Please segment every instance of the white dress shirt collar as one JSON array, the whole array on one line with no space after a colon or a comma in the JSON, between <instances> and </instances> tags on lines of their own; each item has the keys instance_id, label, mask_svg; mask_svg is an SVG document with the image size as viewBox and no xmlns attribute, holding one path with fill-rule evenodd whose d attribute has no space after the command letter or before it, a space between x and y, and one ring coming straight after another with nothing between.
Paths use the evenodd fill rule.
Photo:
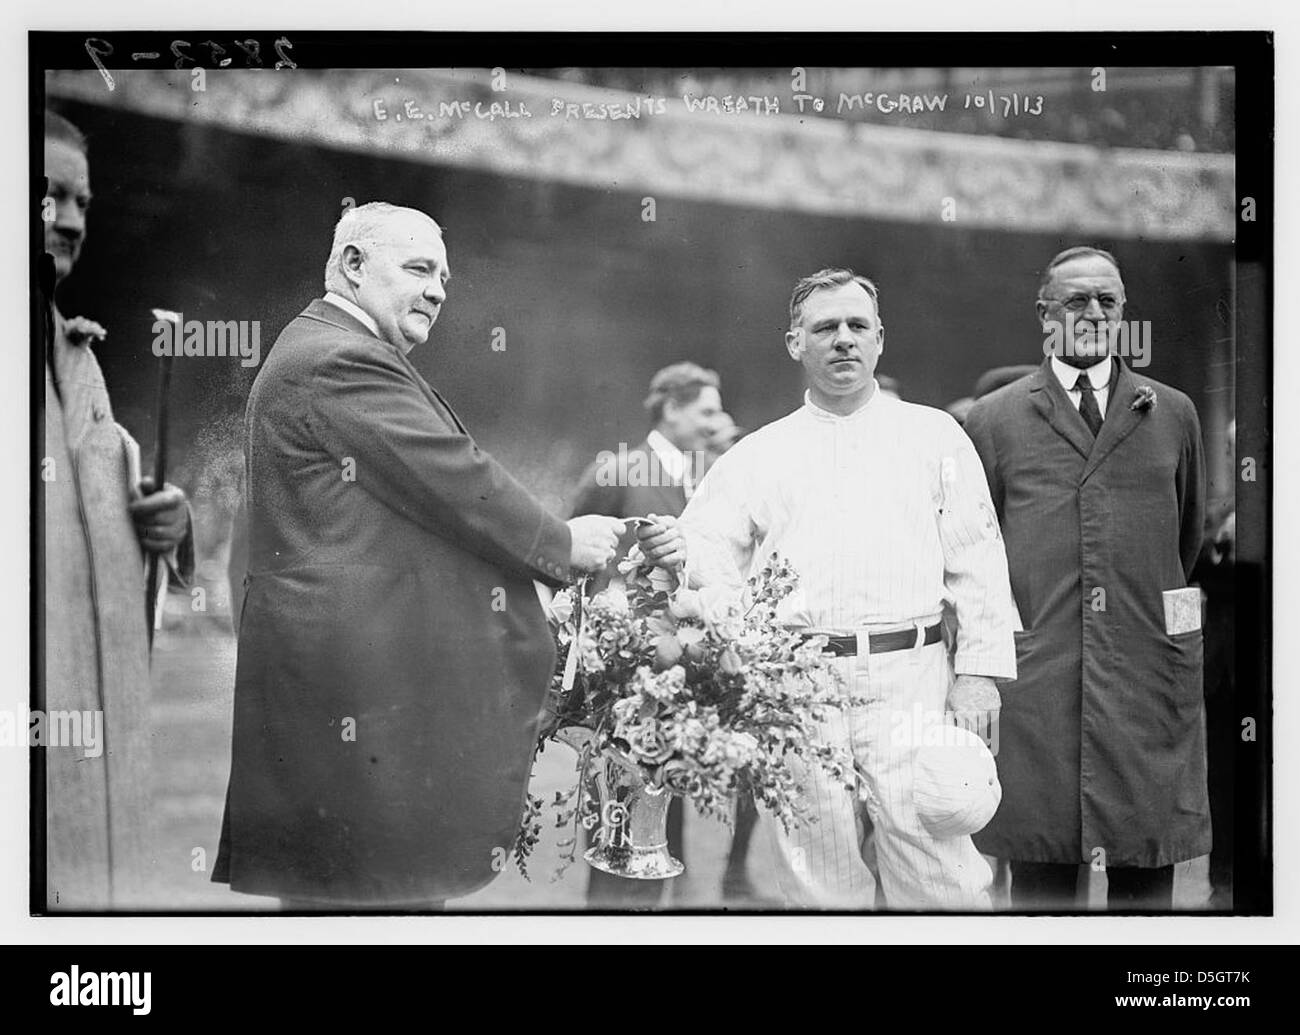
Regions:
<instances>
[{"instance_id":1,"label":"white dress shirt collar","mask_svg":"<svg viewBox=\"0 0 1300 1035\"><path fill-rule=\"evenodd\" d=\"M659 459L664 469L675 481L684 483L689 474L685 454L655 428L647 434L647 443Z\"/></svg>"},{"instance_id":2,"label":"white dress shirt collar","mask_svg":"<svg viewBox=\"0 0 1300 1035\"><path fill-rule=\"evenodd\" d=\"M350 300L332 291L327 291L323 299L341 309L358 320L365 326L377 337L381 337L377 324L371 316Z\"/></svg>"},{"instance_id":3,"label":"white dress shirt collar","mask_svg":"<svg viewBox=\"0 0 1300 1035\"><path fill-rule=\"evenodd\" d=\"M872 411L875 403L882 395L879 385L873 378L873 390L865 403L853 412L847 415L840 415L824 409L813 402L810 391L805 391L804 401L806 410L817 419L835 422L852 421L862 418L868 411Z\"/></svg>"},{"instance_id":4,"label":"white dress shirt collar","mask_svg":"<svg viewBox=\"0 0 1300 1035\"><path fill-rule=\"evenodd\" d=\"M1113 358L1109 355L1101 361L1084 370L1066 364L1054 354L1051 358L1052 370L1063 388L1068 392L1075 391L1079 374L1085 371L1095 392L1108 388L1112 372Z\"/></svg>"}]
</instances>

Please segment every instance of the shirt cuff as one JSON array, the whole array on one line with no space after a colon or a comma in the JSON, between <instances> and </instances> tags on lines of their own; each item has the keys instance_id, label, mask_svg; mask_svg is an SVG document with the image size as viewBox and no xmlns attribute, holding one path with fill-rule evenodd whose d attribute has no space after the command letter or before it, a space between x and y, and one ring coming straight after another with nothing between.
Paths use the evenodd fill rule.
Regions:
<instances>
[{"instance_id":1,"label":"shirt cuff","mask_svg":"<svg viewBox=\"0 0 1300 1035\"><path fill-rule=\"evenodd\" d=\"M964 651L959 648L956 655L954 666L956 675L973 675L1005 681L1017 679L1017 668L1013 649L1009 656L1005 653Z\"/></svg>"}]
</instances>

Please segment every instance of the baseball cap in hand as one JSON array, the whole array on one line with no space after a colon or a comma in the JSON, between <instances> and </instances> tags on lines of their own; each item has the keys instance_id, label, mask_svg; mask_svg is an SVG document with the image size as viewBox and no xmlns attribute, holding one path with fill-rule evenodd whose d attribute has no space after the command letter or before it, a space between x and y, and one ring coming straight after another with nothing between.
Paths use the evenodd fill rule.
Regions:
<instances>
[{"instance_id":1,"label":"baseball cap in hand","mask_svg":"<svg viewBox=\"0 0 1300 1035\"><path fill-rule=\"evenodd\" d=\"M994 758L982 738L968 730L952 725L944 728L938 743L925 743L913 752L913 791L914 803L921 825L935 838L950 838L974 834L985 826L997 810L1002 794Z\"/></svg>"}]
</instances>

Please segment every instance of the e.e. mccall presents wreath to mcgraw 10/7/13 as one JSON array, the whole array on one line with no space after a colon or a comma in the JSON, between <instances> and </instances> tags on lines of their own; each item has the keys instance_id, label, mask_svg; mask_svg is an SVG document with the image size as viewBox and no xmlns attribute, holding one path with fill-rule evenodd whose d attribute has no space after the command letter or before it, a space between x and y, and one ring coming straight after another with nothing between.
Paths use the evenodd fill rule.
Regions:
<instances>
[{"instance_id":1,"label":"e.e. mccall presents wreath to mcgraw 10/7/13","mask_svg":"<svg viewBox=\"0 0 1300 1035\"><path fill-rule=\"evenodd\" d=\"M652 830L652 844L638 844L638 809L657 803L661 817L670 794L684 795L700 813L730 823L735 795L745 792L786 827L813 820L801 793L798 768L819 765L852 791L855 771L849 753L817 740L817 727L830 709L861 702L845 694L820 638L809 639L777 622L778 604L796 587L797 573L775 553L748 581L738 601L707 601L672 575L656 570L635 547L619 568L627 580L584 601L581 584L558 593L548 608L557 643L557 664L539 736L539 752L555 739L577 750L574 783L550 802L562 860L556 878L575 861L579 825L590 831L593 848L584 856L593 866L628 877L665 877L682 870ZM541 837L547 803L529 793L514 853L516 864L527 877L527 860Z\"/></svg>"}]
</instances>

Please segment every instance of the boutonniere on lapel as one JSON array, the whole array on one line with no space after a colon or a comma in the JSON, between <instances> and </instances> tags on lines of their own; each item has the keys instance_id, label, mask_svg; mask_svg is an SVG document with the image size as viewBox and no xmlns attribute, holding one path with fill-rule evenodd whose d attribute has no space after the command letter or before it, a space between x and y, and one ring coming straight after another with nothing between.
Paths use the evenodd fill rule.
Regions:
<instances>
[{"instance_id":1,"label":"boutonniere on lapel","mask_svg":"<svg viewBox=\"0 0 1300 1035\"><path fill-rule=\"evenodd\" d=\"M93 344L103 341L106 337L106 330L98 323L87 318L78 316L67 320L65 324L65 333L70 344L79 346Z\"/></svg>"},{"instance_id":2,"label":"boutonniere on lapel","mask_svg":"<svg viewBox=\"0 0 1300 1035\"><path fill-rule=\"evenodd\" d=\"M1130 405L1131 410L1139 412L1146 412L1155 408L1157 401L1156 391L1149 385L1144 384L1137 387L1134 398Z\"/></svg>"}]
</instances>

